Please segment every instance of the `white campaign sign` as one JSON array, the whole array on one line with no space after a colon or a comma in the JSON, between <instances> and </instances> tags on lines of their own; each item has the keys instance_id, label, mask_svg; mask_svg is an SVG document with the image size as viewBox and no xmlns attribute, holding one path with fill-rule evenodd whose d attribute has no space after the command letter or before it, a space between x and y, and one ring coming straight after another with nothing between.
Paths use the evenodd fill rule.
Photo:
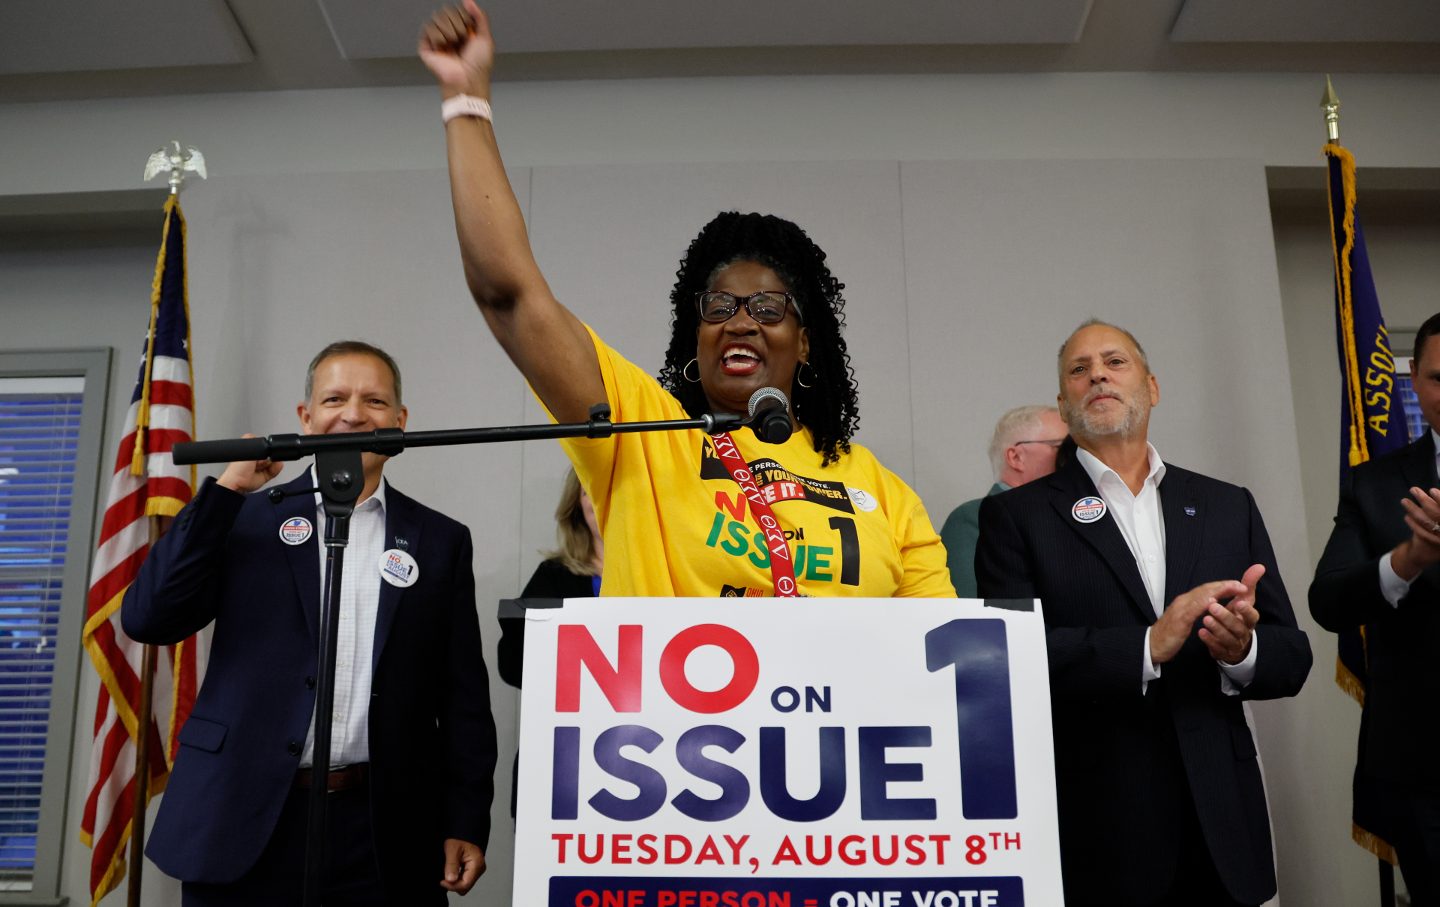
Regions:
<instances>
[{"instance_id":1,"label":"white campaign sign","mask_svg":"<svg viewBox=\"0 0 1440 907\"><path fill-rule=\"evenodd\" d=\"M581 599L527 615L513 903L533 907L1050 907L1062 905L1045 641L1039 612L988 608L972 600Z\"/></svg>"}]
</instances>

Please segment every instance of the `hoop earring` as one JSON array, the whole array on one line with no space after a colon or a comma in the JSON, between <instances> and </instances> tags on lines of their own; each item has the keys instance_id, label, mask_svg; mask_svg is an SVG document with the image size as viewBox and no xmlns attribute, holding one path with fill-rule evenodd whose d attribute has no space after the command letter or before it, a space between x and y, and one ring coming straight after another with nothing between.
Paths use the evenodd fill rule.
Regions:
<instances>
[{"instance_id":1,"label":"hoop earring","mask_svg":"<svg viewBox=\"0 0 1440 907\"><path fill-rule=\"evenodd\" d=\"M697 358L693 358L686 363L681 372L681 377L686 381L690 383L699 383L700 379L698 371L698 362ZM689 370L692 365L696 365L696 377L692 378L689 374Z\"/></svg>"},{"instance_id":2,"label":"hoop earring","mask_svg":"<svg viewBox=\"0 0 1440 907\"><path fill-rule=\"evenodd\" d=\"M802 388L809 389L813 387L815 382L818 378L818 372L812 364L807 361L801 362L797 370L795 378L796 384ZM803 380L804 370L807 366L810 369L811 383L807 383Z\"/></svg>"}]
</instances>

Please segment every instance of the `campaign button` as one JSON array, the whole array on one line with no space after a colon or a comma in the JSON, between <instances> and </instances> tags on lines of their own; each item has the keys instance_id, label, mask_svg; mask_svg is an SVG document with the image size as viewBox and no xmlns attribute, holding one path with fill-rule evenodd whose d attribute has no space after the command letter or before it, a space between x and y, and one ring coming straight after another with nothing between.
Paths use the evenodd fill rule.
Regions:
<instances>
[{"instance_id":1,"label":"campaign button","mask_svg":"<svg viewBox=\"0 0 1440 907\"><path fill-rule=\"evenodd\" d=\"M412 586L418 579L418 565L414 557L407 552L395 547L384 552L380 557L379 568L382 579L393 586L404 588Z\"/></svg>"},{"instance_id":2,"label":"campaign button","mask_svg":"<svg viewBox=\"0 0 1440 907\"><path fill-rule=\"evenodd\" d=\"M1072 516L1079 523L1091 523L1103 518L1106 512L1106 503L1098 497L1088 496L1077 501L1072 508Z\"/></svg>"},{"instance_id":3,"label":"campaign button","mask_svg":"<svg viewBox=\"0 0 1440 907\"><path fill-rule=\"evenodd\" d=\"M313 525L307 518L297 516L284 521L279 528L279 536L284 543L293 546L301 545L310 539L313 533Z\"/></svg>"}]
</instances>

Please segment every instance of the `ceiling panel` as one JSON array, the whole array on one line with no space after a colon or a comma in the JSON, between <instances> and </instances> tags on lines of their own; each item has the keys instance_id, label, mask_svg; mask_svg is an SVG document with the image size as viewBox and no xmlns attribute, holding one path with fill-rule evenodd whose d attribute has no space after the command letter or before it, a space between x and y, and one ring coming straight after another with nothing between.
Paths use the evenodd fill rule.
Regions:
<instances>
[{"instance_id":1,"label":"ceiling panel","mask_svg":"<svg viewBox=\"0 0 1440 907\"><path fill-rule=\"evenodd\" d=\"M506 0L493 0L491 7L503 57L499 77L508 80L927 73L1102 72L1319 72L1440 73L1440 0L884 0ZM226 92L434 84L413 53L420 22L446 0L104 0L78 15L45 0L0 0L0 103Z\"/></svg>"},{"instance_id":2,"label":"ceiling panel","mask_svg":"<svg viewBox=\"0 0 1440 907\"><path fill-rule=\"evenodd\" d=\"M617 0L493 0L486 8L504 53L635 50L667 48L780 47L969 44L1069 44L1079 41L1092 0L888 0L883 5L846 0ZM412 56L419 24L435 9L435 0L319 0L344 57L355 60Z\"/></svg>"},{"instance_id":3,"label":"ceiling panel","mask_svg":"<svg viewBox=\"0 0 1440 907\"><path fill-rule=\"evenodd\" d=\"M1440 42L1440 3L1435 0L1285 0L1281 2L1250 0L1185 0L1170 35L1175 42L1352 43L1356 42L1431 43Z\"/></svg>"},{"instance_id":4,"label":"ceiling panel","mask_svg":"<svg viewBox=\"0 0 1440 907\"><path fill-rule=\"evenodd\" d=\"M223 0L106 0L72 9L49 0L3 0L0 4L0 73L43 73L236 64L253 60L253 53L231 11Z\"/></svg>"}]
</instances>

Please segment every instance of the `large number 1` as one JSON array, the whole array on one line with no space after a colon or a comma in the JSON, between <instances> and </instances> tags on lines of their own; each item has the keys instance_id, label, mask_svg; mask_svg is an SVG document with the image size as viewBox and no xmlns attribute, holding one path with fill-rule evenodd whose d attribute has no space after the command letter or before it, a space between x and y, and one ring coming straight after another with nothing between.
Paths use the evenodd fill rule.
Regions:
<instances>
[{"instance_id":1,"label":"large number 1","mask_svg":"<svg viewBox=\"0 0 1440 907\"><path fill-rule=\"evenodd\" d=\"M858 586L860 577L860 555L858 535L853 518L835 516L829 519L829 526L838 532L841 538L841 573L840 580L843 585Z\"/></svg>"},{"instance_id":2,"label":"large number 1","mask_svg":"<svg viewBox=\"0 0 1440 907\"><path fill-rule=\"evenodd\" d=\"M953 665L963 815L967 819L1012 819L1017 817L1016 769L1006 627L1002 619L956 619L925 634L927 669L934 672Z\"/></svg>"}]
</instances>

